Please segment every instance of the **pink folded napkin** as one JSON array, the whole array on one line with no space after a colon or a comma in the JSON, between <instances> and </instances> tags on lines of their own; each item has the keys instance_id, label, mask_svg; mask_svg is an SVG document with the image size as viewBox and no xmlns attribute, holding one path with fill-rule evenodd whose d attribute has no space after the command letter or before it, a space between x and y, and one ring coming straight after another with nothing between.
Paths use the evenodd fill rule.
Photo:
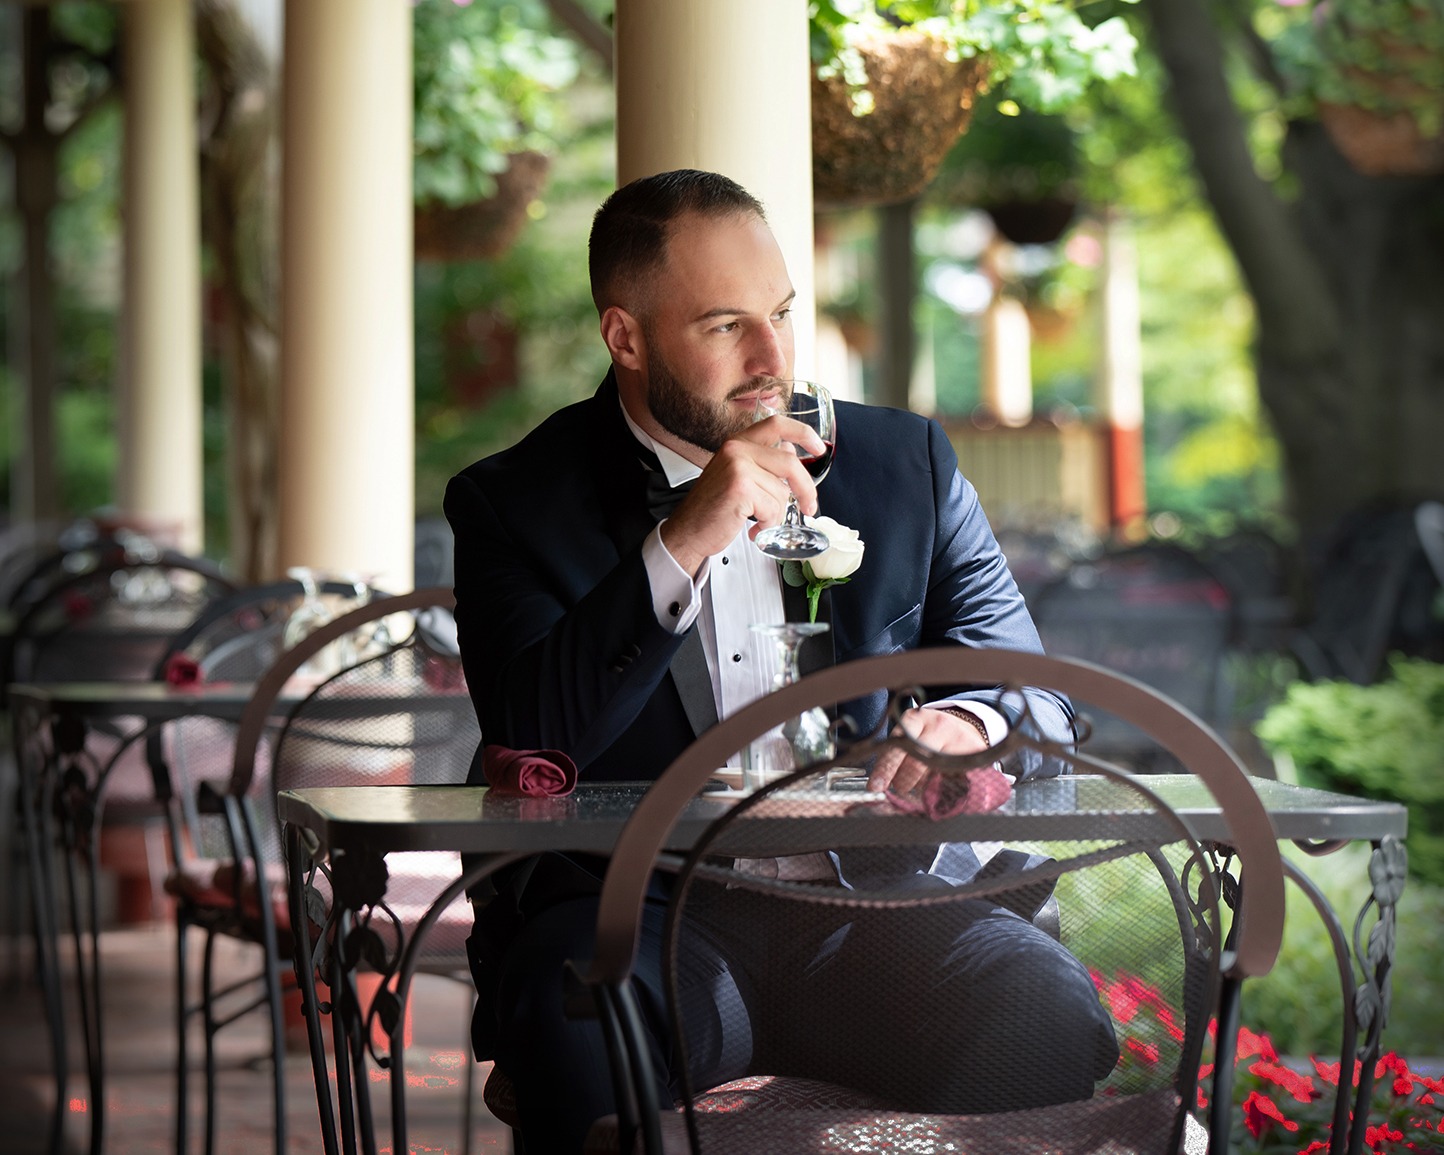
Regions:
<instances>
[{"instance_id":1,"label":"pink folded napkin","mask_svg":"<svg viewBox=\"0 0 1444 1155\"><path fill-rule=\"evenodd\" d=\"M185 688L200 684L204 677L199 663L189 655L182 653L175 653L168 658L164 668L164 679L169 685L179 688Z\"/></svg>"},{"instance_id":2,"label":"pink folded napkin","mask_svg":"<svg viewBox=\"0 0 1444 1155\"><path fill-rule=\"evenodd\" d=\"M999 808L1012 794L1011 780L994 767L981 767L958 774L930 773L919 794L900 795L888 791L888 801L897 809L913 813L921 813L933 820L949 818L962 813L982 813Z\"/></svg>"},{"instance_id":3,"label":"pink folded napkin","mask_svg":"<svg viewBox=\"0 0 1444 1155\"><path fill-rule=\"evenodd\" d=\"M570 794L577 783L577 767L569 756L558 750L514 750L498 745L487 745L483 752L483 769L488 785L498 794L522 797L558 797Z\"/></svg>"}]
</instances>

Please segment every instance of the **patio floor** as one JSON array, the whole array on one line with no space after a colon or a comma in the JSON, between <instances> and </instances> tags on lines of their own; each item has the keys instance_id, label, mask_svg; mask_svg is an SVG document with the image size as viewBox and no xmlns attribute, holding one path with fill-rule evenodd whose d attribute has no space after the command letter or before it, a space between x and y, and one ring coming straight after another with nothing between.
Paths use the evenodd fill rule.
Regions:
<instances>
[{"instance_id":1,"label":"patio floor","mask_svg":"<svg viewBox=\"0 0 1444 1155\"><path fill-rule=\"evenodd\" d=\"M173 928L162 922L103 932L107 1155L148 1155L174 1151ZM44 1153L55 1090L48 1037L27 941L0 940L0 1039L0 1147L12 1155ZM444 978L420 976L413 1000L411 1043L407 1052L409 1146L411 1151L435 1155L460 1153L464 1063L462 1031L469 1015L470 988ZM221 1062L217 1155L256 1155L272 1149L272 1118L263 1016L255 1013L220 1034ZM308 1155L320 1150L318 1115L310 1064L301 1031L298 1047L286 1056L288 1151ZM87 1082L79 1033L72 1029L66 1153L87 1151ZM479 1102L489 1065L476 1071L477 1118L470 1149L477 1152L510 1151L510 1134ZM191 1150L203 1151L203 1090L198 1029L191 1044L193 1058ZM384 1150L389 1150L389 1101L384 1072L373 1083L373 1102ZM225 942L217 950L218 965L238 974L248 955L240 944Z\"/></svg>"}]
</instances>

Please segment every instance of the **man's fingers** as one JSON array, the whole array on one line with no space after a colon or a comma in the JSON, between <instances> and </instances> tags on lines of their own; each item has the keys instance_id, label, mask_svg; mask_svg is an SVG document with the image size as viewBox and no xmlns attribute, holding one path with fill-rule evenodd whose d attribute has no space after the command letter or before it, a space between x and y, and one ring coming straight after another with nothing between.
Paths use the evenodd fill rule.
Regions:
<instances>
[{"instance_id":1,"label":"man's fingers","mask_svg":"<svg viewBox=\"0 0 1444 1155\"><path fill-rule=\"evenodd\" d=\"M824 452L825 444L814 429L805 423L786 416L777 415L751 425L736 436L757 445L774 446L797 446L810 456Z\"/></svg>"}]
</instances>

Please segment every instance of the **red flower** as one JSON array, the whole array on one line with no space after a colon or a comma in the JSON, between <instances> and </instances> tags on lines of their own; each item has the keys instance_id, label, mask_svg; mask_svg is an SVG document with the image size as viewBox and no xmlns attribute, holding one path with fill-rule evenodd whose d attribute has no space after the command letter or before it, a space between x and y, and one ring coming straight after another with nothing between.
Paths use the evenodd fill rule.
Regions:
<instances>
[{"instance_id":1,"label":"red flower","mask_svg":"<svg viewBox=\"0 0 1444 1155\"><path fill-rule=\"evenodd\" d=\"M1281 1124L1286 1131L1293 1132L1299 1130L1299 1124L1286 1118L1274 1102L1259 1092L1255 1091L1250 1093L1243 1103L1243 1112L1246 1125L1251 1135L1257 1138L1275 1123Z\"/></svg>"},{"instance_id":2,"label":"red flower","mask_svg":"<svg viewBox=\"0 0 1444 1155\"><path fill-rule=\"evenodd\" d=\"M1159 1059L1159 1047L1155 1044L1147 1044L1133 1038L1127 1038L1126 1047L1146 1063L1151 1065L1157 1063Z\"/></svg>"},{"instance_id":3,"label":"red flower","mask_svg":"<svg viewBox=\"0 0 1444 1155\"><path fill-rule=\"evenodd\" d=\"M1273 1083L1289 1093L1297 1101L1307 1103L1320 1098L1322 1093L1317 1090L1312 1079L1281 1065L1259 1058L1250 1066L1250 1071L1261 1079Z\"/></svg>"},{"instance_id":4,"label":"red flower","mask_svg":"<svg viewBox=\"0 0 1444 1155\"><path fill-rule=\"evenodd\" d=\"M1380 1144L1387 1141L1401 1141L1405 1138L1403 1132L1391 1128L1386 1124L1377 1126L1371 1125L1365 1128L1365 1144L1371 1147L1376 1147Z\"/></svg>"},{"instance_id":5,"label":"red flower","mask_svg":"<svg viewBox=\"0 0 1444 1155\"><path fill-rule=\"evenodd\" d=\"M1300 1150L1298 1155L1320 1155L1328 1151L1329 1145L1327 1141L1323 1140L1313 1140L1307 1147Z\"/></svg>"},{"instance_id":6,"label":"red flower","mask_svg":"<svg viewBox=\"0 0 1444 1155\"><path fill-rule=\"evenodd\" d=\"M1310 1058L1319 1076L1332 1086L1337 1086L1339 1081L1340 1063L1326 1063L1315 1057ZM1354 1071L1352 1085L1357 1086L1361 1070L1361 1062L1356 1059L1354 1065Z\"/></svg>"},{"instance_id":7,"label":"red flower","mask_svg":"<svg viewBox=\"0 0 1444 1155\"><path fill-rule=\"evenodd\" d=\"M169 685L179 688L195 686L203 680L202 670L196 659L182 652L171 654L164 667L164 679Z\"/></svg>"},{"instance_id":8,"label":"red flower","mask_svg":"<svg viewBox=\"0 0 1444 1155\"><path fill-rule=\"evenodd\" d=\"M1122 984L1113 984L1106 992L1110 1010L1117 1021L1121 1024L1129 1024L1135 1017L1139 1008L1139 1001L1135 994Z\"/></svg>"},{"instance_id":9,"label":"red flower","mask_svg":"<svg viewBox=\"0 0 1444 1155\"><path fill-rule=\"evenodd\" d=\"M1237 1052L1238 1059L1260 1056L1270 1062L1277 1062L1278 1056L1269 1037L1265 1034L1256 1034L1245 1026L1240 1026L1238 1033Z\"/></svg>"},{"instance_id":10,"label":"red flower","mask_svg":"<svg viewBox=\"0 0 1444 1155\"><path fill-rule=\"evenodd\" d=\"M1184 1032L1177 1024L1171 1009L1165 1005L1161 1005L1156 1008L1156 1017L1165 1030L1175 1041L1182 1042L1184 1038Z\"/></svg>"}]
</instances>

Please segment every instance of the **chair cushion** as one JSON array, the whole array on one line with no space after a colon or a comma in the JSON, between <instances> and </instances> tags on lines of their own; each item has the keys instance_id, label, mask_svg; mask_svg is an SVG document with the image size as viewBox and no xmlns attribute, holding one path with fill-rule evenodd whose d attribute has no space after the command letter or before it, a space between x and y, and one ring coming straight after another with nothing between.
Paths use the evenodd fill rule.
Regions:
<instances>
[{"instance_id":1,"label":"chair cushion","mask_svg":"<svg viewBox=\"0 0 1444 1155\"><path fill-rule=\"evenodd\" d=\"M696 1118L703 1149L710 1155L804 1155L809 1152L952 1152L1004 1155L1143 1155L1148 1152L1165 1155L1166 1140L1180 1104L1176 1094L1167 1090L1132 1096L1100 1097L1078 1103L985 1115L904 1114L844 1104L853 1093L835 1087L829 1092L775 1085L810 1081L775 1078L764 1088L731 1090L732 1083L709 1093L704 1100L721 1095L709 1109L699 1104ZM608 1116L593 1125L584 1148L586 1155L620 1155L616 1116ZM661 1118L665 1155L686 1155L689 1151L685 1116L680 1111ZM1202 1127L1189 1117L1181 1150L1188 1155L1202 1155L1207 1143ZM763 1107L792 1099L821 1105Z\"/></svg>"},{"instance_id":2,"label":"chair cushion","mask_svg":"<svg viewBox=\"0 0 1444 1155\"><path fill-rule=\"evenodd\" d=\"M233 910L235 906L235 866L233 862L202 859L188 861L172 868L163 883L166 892L203 910ZM275 924L280 931L289 932L290 916L286 890L284 868L278 864L267 864L265 875ZM257 920L260 916L254 871L248 863L241 889L242 915Z\"/></svg>"}]
</instances>

